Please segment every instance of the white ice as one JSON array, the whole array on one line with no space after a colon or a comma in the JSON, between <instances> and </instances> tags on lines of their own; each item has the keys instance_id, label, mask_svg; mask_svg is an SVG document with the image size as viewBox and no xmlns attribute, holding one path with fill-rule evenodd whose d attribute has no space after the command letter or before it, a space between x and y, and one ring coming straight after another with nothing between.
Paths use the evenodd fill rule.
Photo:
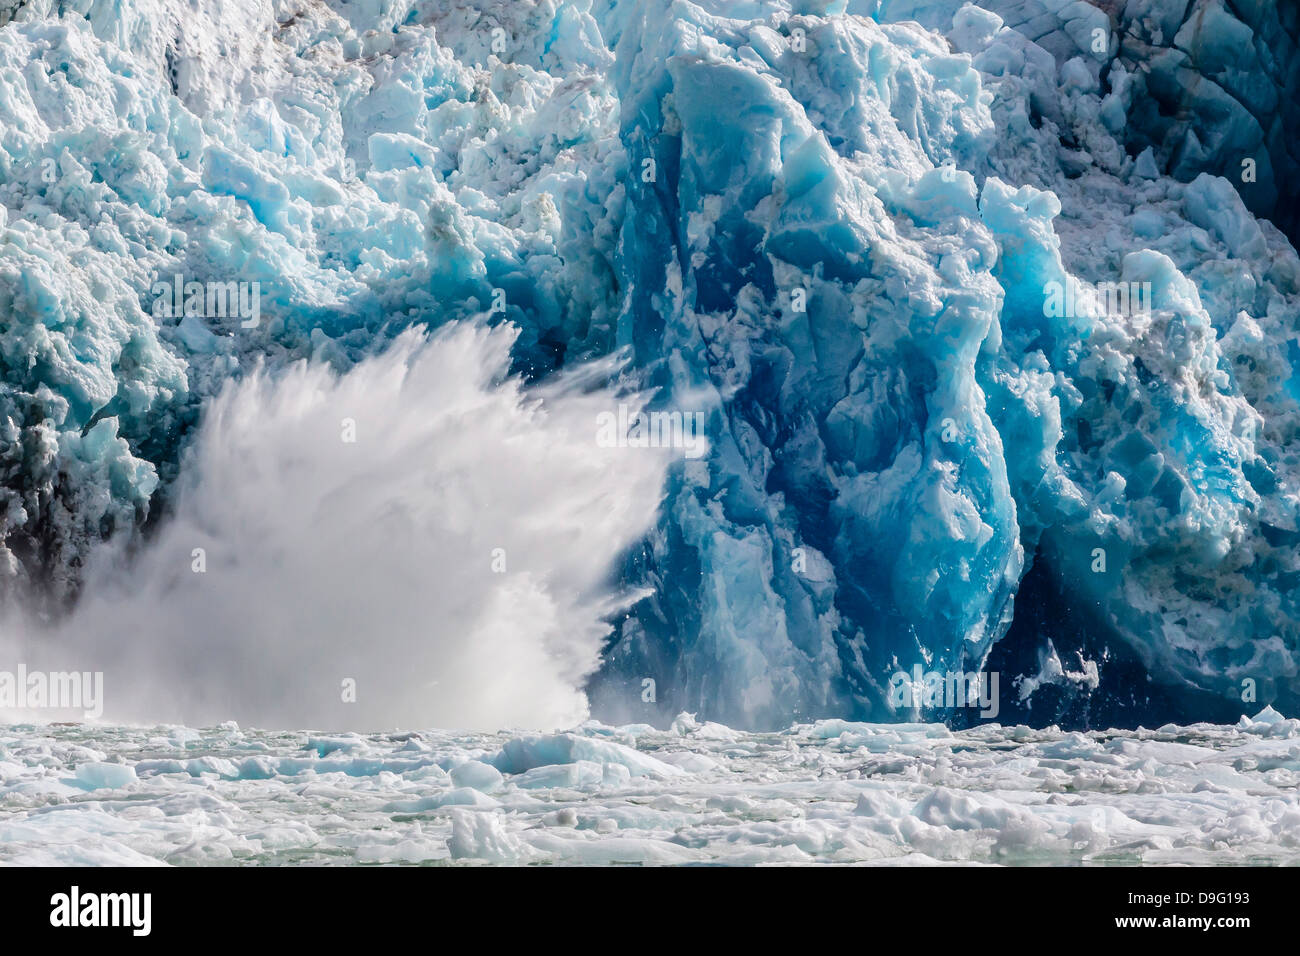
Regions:
<instances>
[{"instance_id":1,"label":"white ice","mask_svg":"<svg viewBox=\"0 0 1300 956\"><path fill-rule=\"evenodd\" d=\"M371 735L260 732L229 723L209 729L14 725L0 731L0 862L11 864L693 864L902 864L1300 864L1300 722L1268 710L1235 726L1210 725L1086 733L994 726L956 733L936 724L877 725L828 720L775 733L745 733L681 715L668 731L587 723L564 735L523 736L435 731Z\"/></svg>"}]
</instances>

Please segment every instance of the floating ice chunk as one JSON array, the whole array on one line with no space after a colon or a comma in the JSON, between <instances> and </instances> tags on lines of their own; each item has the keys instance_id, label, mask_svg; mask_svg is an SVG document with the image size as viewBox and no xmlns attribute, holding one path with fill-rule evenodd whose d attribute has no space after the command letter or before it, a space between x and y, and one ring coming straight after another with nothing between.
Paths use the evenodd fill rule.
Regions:
<instances>
[{"instance_id":1,"label":"floating ice chunk","mask_svg":"<svg viewBox=\"0 0 1300 956\"><path fill-rule=\"evenodd\" d=\"M702 851L654 839L605 836L598 840L581 840L558 835L553 830L536 832L529 835L529 842L533 848L550 853L567 862L605 866L621 864L666 865L690 863L707 859L709 855Z\"/></svg>"},{"instance_id":2,"label":"floating ice chunk","mask_svg":"<svg viewBox=\"0 0 1300 956\"><path fill-rule=\"evenodd\" d=\"M491 808L500 806L500 802L476 789L465 787L458 787L418 799L392 801L383 805L386 812L409 813L418 813L448 807L466 807Z\"/></svg>"},{"instance_id":3,"label":"floating ice chunk","mask_svg":"<svg viewBox=\"0 0 1300 956\"><path fill-rule=\"evenodd\" d=\"M706 755L689 752L659 752L656 756L663 761L689 773L702 773L717 769L720 765L714 760Z\"/></svg>"},{"instance_id":4,"label":"floating ice chunk","mask_svg":"<svg viewBox=\"0 0 1300 956\"><path fill-rule=\"evenodd\" d=\"M451 781L458 787L467 787L485 793L491 793L498 789L502 786L503 778L501 772L494 766L476 760L466 762L454 767L450 771Z\"/></svg>"},{"instance_id":5,"label":"floating ice chunk","mask_svg":"<svg viewBox=\"0 0 1300 956\"><path fill-rule=\"evenodd\" d=\"M726 740L735 739L735 731L723 724L712 721L698 721L694 714L682 713L675 718L670 727L670 732L682 736L697 737L703 739Z\"/></svg>"},{"instance_id":6,"label":"floating ice chunk","mask_svg":"<svg viewBox=\"0 0 1300 956\"><path fill-rule=\"evenodd\" d=\"M76 780L88 789L120 789L138 780L135 768L127 764L103 762L86 762L78 765L75 772Z\"/></svg>"},{"instance_id":7,"label":"floating ice chunk","mask_svg":"<svg viewBox=\"0 0 1300 956\"><path fill-rule=\"evenodd\" d=\"M535 767L511 779L511 783L523 789L564 788L584 789L598 787L603 783L605 766L597 762L585 760L579 760L572 763L549 765Z\"/></svg>"},{"instance_id":8,"label":"floating ice chunk","mask_svg":"<svg viewBox=\"0 0 1300 956\"><path fill-rule=\"evenodd\" d=\"M463 810L452 810L452 833L447 845L452 859L479 859L494 863L515 863L526 859L532 855L532 849L507 829L501 814L492 812L475 812Z\"/></svg>"},{"instance_id":9,"label":"floating ice chunk","mask_svg":"<svg viewBox=\"0 0 1300 956\"><path fill-rule=\"evenodd\" d=\"M1252 718L1252 722L1256 723L1275 724L1281 723L1286 718L1271 706L1267 706Z\"/></svg>"},{"instance_id":10,"label":"floating ice chunk","mask_svg":"<svg viewBox=\"0 0 1300 956\"><path fill-rule=\"evenodd\" d=\"M832 739L840 737L846 734L857 735L873 733L879 728L867 723L857 722L837 718L817 721L806 731L810 736L820 739Z\"/></svg>"},{"instance_id":11,"label":"floating ice chunk","mask_svg":"<svg viewBox=\"0 0 1300 956\"><path fill-rule=\"evenodd\" d=\"M1288 722L1285 717L1271 706L1267 706L1252 718L1243 715L1237 725L1244 729L1274 728Z\"/></svg>"},{"instance_id":12,"label":"floating ice chunk","mask_svg":"<svg viewBox=\"0 0 1300 956\"><path fill-rule=\"evenodd\" d=\"M238 773L239 779L248 780L260 780L271 779L277 775L278 769L275 762L265 757L250 757L245 759L238 764Z\"/></svg>"},{"instance_id":13,"label":"floating ice chunk","mask_svg":"<svg viewBox=\"0 0 1300 956\"><path fill-rule=\"evenodd\" d=\"M885 791L870 790L860 794L853 812L858 816L873 817L888 821L893 821L902 817L912 809L910 805Z\"/></svg>"},{"instance_id":14,"label":"floating ice chunk","mask_svg":"<svg viewBox=\"0 0 1300 956\"><path fill-rule=\"evenodd\" d=\"M361 846L356 849L356 861L366 863L418 863L446 857L447 850L443 845L426 840L407 839L388 845L377 845Z\"/></svg>"},{"instance_id":15,"label":"floating ice chunk","mask_svg":"<svg viewBox=\"0 0 1300 956\"><path fill-rule=\"evenodd\" d=\"M1091 660L1080 660L1080 670L1067 670L1062 663L1053 643L1049 640L1040 658L1039 672L1033 676L1025 676L1020 683L1019 694L1020 700L1027 700L1042 687L1049 684L1060 685L1075 684L1091 690L1096 688L1100 681L1099 669L1096 662Z\"/></svg>"},{"instance_id":16,"label":"floating ice chunk","mask_svg":"<svg viewBox=\"0 0 1300 956\"><path fill-rule=\"evenodd\" d=\"M504 773L519 774L538 767L557 764L566 764L584 760L602 764L611 764L625 767L631 776L675 776L684 772L680 769L629 747L609 741L596 740L571 734L516 738L506 743L493 763Z\"/></svg>"},{"instance_id":17,"label":"floating ice chunk","mask_svg":"<svg viewBox=\"0 0 1300 956\"><path fill-rule=\"evenodd\" d=\"M350 734L339 736L315 736L309 737L305 744L303 749L314 751L318 757L324 758L335 753L355 753L364 752L368 747L368 741L360 734Z\"/></svg>"}]
</instances>

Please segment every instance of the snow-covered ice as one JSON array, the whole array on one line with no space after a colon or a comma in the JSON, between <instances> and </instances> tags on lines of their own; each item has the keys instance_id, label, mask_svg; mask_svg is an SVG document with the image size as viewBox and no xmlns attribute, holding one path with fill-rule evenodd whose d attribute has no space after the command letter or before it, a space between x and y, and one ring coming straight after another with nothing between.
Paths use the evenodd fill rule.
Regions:
<instances>
[{"instance_id":1,"label":"snow-covered ice","mask_svg":"<svg viewBox=\"0 0 1300 956\"><path fill-rule=\"evenodd\" d=\"M176 727L11 726L0 731L0 862L11 864L765 864L1266 864L1300 864L1300 722L1267 710L1234 726L1201 725L1087 733L991 725L955 734L939 724L867 724L836 720L797 725L784 732L750 733L680 715L668 730L587 723L568 733L531 735L424 732L322 735L244 730L232 724L199 730Z\"/></svg>"}]
</instances>

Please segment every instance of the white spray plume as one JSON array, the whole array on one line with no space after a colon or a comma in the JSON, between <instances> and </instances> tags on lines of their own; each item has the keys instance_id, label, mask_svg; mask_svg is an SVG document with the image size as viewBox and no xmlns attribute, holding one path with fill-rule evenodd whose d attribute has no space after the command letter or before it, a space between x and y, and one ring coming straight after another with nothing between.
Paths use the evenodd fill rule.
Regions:
<instances>
[{"instance_id":1,"label":"white spray plume","mask_svg":"<svg viewBox=\"0 0 1300 956\"><path fill-rule=\"evenodd\" d=\"M613 564L655 523L671 451L600 447L595 439L597 417L619 403L642 399L599 386L617 367L610 359L532 389L506 374L516 330L457 324L430 336L413 330L342 375L318 363L299 363L274 376L261 370L229 386L210 405L178 479L175 512L129 566L120 555L92 569L79 609L41 645L77 670L104 670L105 720L207 724L232 719L255 726L355 729L436 726L471 729L568 727L587 716L582 682L596 668L609 617L632 598L611 585ZM355 702L345 702L349 681L355 681ZM207 570L193 571L199 547Z\"/></svg>"}]
</instances>

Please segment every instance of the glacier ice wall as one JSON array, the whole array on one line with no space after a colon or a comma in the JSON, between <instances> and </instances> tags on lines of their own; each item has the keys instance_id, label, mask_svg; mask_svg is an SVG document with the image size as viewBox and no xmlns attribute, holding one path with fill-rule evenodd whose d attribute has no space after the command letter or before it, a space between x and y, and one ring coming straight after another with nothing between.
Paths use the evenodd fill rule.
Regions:
<instances>
[{"instance_id":1,"label":"glacier ice wall","mask_svg":"<svg viewBox=\"0 0 1300 956\"><path fill-rule=\"evenodd\" d=\"M597 714L649 720L687 708L736 725L771 726L795 716L893 717L884 686L897 669L1006 666L1089 697L1091 664L1124 720L1158 720L1169 700L1212 700L1234 708L1247 681L1259 702L1295 707L1300 636L1296 373L1300 264L1295 252L1297 18L1293 6L1201 0L879 0L799 3L641 0L477 4L403 1L174 3L31 0L11 7L0 33L0 352L6 593L71 598L98 543L166 525L181 459L205 410L227 380L308 356L346 370L413 325L439 326L483 314L515 326L514 371L536 380L623 350L631 384L655 390L654 407L706 413L711 453L672 468L656 527L625 557L622 580L652 592L618 620L589 693ZM157 315L157 280L259 282L261 320ZM1075 303L1113 282L1151 289L1147 310L1053 309L1053 289Z\"/></svg>"}]
</instances>

